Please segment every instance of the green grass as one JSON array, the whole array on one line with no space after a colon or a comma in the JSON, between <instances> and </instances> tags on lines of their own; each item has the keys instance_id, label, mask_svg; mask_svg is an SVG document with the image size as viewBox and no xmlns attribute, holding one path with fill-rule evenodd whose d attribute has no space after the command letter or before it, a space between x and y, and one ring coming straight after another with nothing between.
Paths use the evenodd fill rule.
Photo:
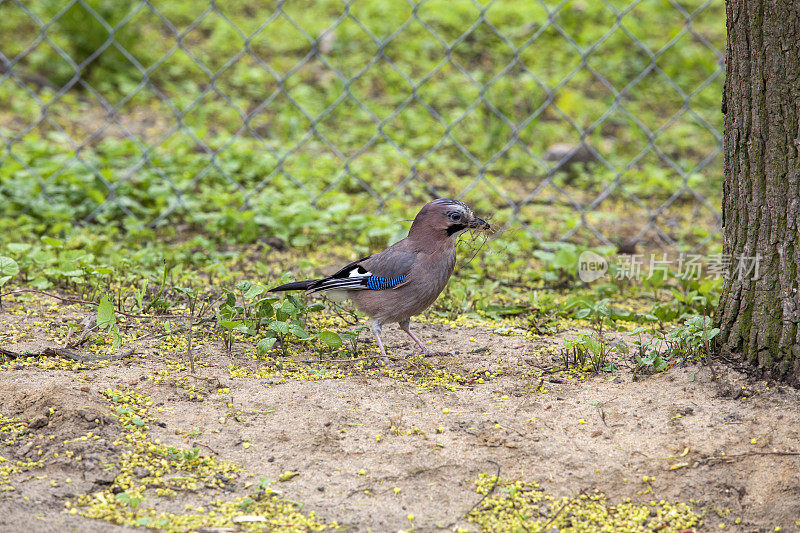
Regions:
<instances>
[{"instance_id":1,"label":"green grass","mask_svg":"<svg viewBox=\"0 0 800 533\"><path fill-rule=\"evenodd\" d=\"M383 245L396 234L395 221L406 219L433 194L459 196L501 225L516 216L504 198L520 202L537 188L552 163L541 161L548 147L557 142L579 143L582 131L607 162L552 180L566 192L547 187L515 214L541 238L552 240L568 235L579 242L597 243L572 202L588 206L606 190L614 189L584 220L612 240L623 241L637 234L653 211L686 186L718 207L721 187L721 157L698 172L693 169L716 150L717 142L703 122L721 131L720 97L723 76L714 77L719 61L699 37L721 50L724 46L723 3L681 2L689 13L700 8L687 33L684 16L668 1L552 3L497 1L481 8L468 1L429 0L417 6L376 0L300 2L254 7L251 2L226 1L197 21L206 6L189 1L151 2L164 19L138 4L91 0L90 7L116 29L115 39L130 57L110 45L80 72L84 83L71 85L75 70L49 42L80 64L108 41L108 29L77 3L47 27L47 38L15 64L14 73L29 82L0 81L0 230L32 235L66 235L75 221L88 219L127 235L136 235L142 223L170 229L179 223L226 241L247 242L273 235L300 247L323 240L356 241L366 246ZM681 247L690 248L711 239L717 220L686 190L660 215L659 224ZM17 5L7 0L0 5L0 50L11 60L36 41L40 26ZM64 4L53 0L25 5L42 21L51 21ZM657 132L652 145L685 173L686 178L649 148L651 132ZM309 57L312 41L319 39L325 53ZM120 106L109 123L102 105ZM694 111L665 126L687 104ZM49 107L47 117L35 127L41 112L41 101ZM651 231L644 240L657 245L660 239ZM634 193L644 208L629 200ZM234 60L246 44L249 52ZM385 217L372 216L382 206Z\"/></svg>"}]
</instances>

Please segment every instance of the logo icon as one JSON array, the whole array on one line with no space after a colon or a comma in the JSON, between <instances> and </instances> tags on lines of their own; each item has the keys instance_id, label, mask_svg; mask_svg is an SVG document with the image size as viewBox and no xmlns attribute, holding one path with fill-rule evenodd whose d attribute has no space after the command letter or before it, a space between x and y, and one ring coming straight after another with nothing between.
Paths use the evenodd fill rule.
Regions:
<instances>
[{"instance_id":1,"label":"logo icon","mask_svg":"<svg viewBox=\"0 0 800 533\"><path fill-rule=\"evenodd\" d=\"M604 257L594 252L587 250L580 254L578 261L578 274L580 279L584 282L589 283L605 276L608 270L608 263Z\"/></svg>"}]
</instances>

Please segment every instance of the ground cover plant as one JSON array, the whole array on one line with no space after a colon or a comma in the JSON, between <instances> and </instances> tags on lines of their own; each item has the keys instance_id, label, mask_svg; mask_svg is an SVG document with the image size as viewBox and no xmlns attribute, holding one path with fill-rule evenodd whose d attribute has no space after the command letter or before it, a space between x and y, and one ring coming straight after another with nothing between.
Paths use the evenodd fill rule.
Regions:
<instances>
[{"instance_id":1,"label":"ground cover plant","mask_svg":"<svg viewBox=\"0 0 800 533\"><path fill-rule=\"evenodd\" d=\"M722 182L718 149L720 76L718 50L724 45L722 2L421 2L284 2L272 7L234 1L202 6L189 2L0 2L0 50L15 74L0 77L0 526L10 530L319 531L455 530L460 531L792 531L800 528L800 396L794 389L752 377L714 357L714 317L722 286L717 216ZM415 211L434 196L458 196L488 218L496 231L487 238L462 236L455 275L437 302L420 318L419 335L452 356L423 358L401 333L387 326L385 340L393 365L384 365L359 313L344 303L267 292L274 285L331 272L331 267L367 255L403 237ZM601 157L574 165L552 156L554 144L585 142ZM605 276L586 282L579 267L586 256L605 266ZM645 257L640 273L633 271L635 254Z\"/></svg>"}]
</instances>

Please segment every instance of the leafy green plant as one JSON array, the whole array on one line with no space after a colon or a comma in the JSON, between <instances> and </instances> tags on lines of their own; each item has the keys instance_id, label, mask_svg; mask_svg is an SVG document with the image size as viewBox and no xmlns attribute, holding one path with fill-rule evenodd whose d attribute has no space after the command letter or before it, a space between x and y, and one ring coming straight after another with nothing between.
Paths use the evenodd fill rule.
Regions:
<instances>
[{"instance_id":1,"label":"leafy green plant","mask_svg":"<svg viewBox=\"0 0 800 533\"><path fill-rule=\"evenodd\" d=\"M115 496L116 500L120 502L124 503L128 505L133 509L137 509L142 502L142 497L134 494L130 494L127 492L121 492Z\"/></svg>"},{"instance_id":2,"label":"leafy green plant","mask_svg":"<svg viewBox=\"0 0 800 533\"><path fill-rule=\"evenodd\" d=\"M602 337L603 328L607 321L612 320L613 316L611 308L609 305L609 299L605 298L595 302L584 300L585 305L579 306L575 313L576 318L583 319L590 319L598 335Z\"/></svg>"},{"instance_id":3,"label":"leafy green plant","mask_svg":"<svg viewBox=\"0 0 800 533\"><path fill-rule=\"evenodd\" d=\"M669 354L664 353L663 344L664 346L663 337L652 340L643 340L641 335L648 331L647 328L639 327L629 333L629 336L637 337L633 342L635 363L634 370L635 375L640 372L653 371L658 372L666 369L669 362Z\"/></svg>"},{"instance_id":4,"label":"leafy green plant","mask_svg":"<svg viewBox=\"0 0 800 533\"><path fill-rule=\"evenodd\" d=\"M137 313L144 311L144 299L148 285L149 281L146 277L141 284L141 289L134 289L134 293L135 303L136 307L134 308L134 312Z\"/></svg>"},{"instance_id":5,"label":"leafy green plant","mask_svg":"<svg viewBox=\"0 0 800 533\"><path fill-rule=\"evenodd\" d=\"M713 323L711 317L703 315L685 315L683 325L674 328L668 332L652 332L642 326L630 332L628 336L637 337L633 343L634 349L634 373L653 371L657 372L666 370L673 361L703 360L709 358L711 354L711 342L720 332L719 328L712 327ZM643 335L650 333L651 339L644 339Z\"/></svg>"},{"instance_id":6,"label":"leafy green plant","mask_svg":"<svg viewBox=\"0 0 800 533\"><path fill-rule=\"evenodd\" d=\"M680 315L686 314L699 313L706 314L711 310L715 309L719 301L723 278L708 278L704 279L684 278L678 277L678 288L671 291L675 301L679 304Z\"/></svg>"},{"instance_id":7,"label":"leafy green plant","mask_svg":"<svg viewBox=\"0 0 800 533\"><path fill-rule=\"evenodd\" d=\"M97 326L100 331L106 330L109 331L112 337L112 344L114 348L118 348L121 344L122 340L117 320L117 316L113 305L107 296L103 296L97 308L96 322Z\"/></svg>"},{"instance_id":8,"label":"leafy green plant","mask_svg":"<svg viewBox=\"0 0 800 533\"><path fill-rule=\"evenodd\" d=\"M591 248L568 242L540 242L541 248L534 251L532 255L543 262L544 270L541 275L544 280L560 287L578 280L578 273L579 259L582 253L590 251L600 256L606 256L613 252L613 247L606 246Z\"/></svg>"},{"instance_id":9,"label":"leafy green plant","mask_svg":"<svg viewBox=\"0 0 800 533\"><path fill-rule=\"evenodd\" d=\"M199 457L200 453L200 449L198 446L194 446L191 450L182 450L182 455L181 459L185 460L190 461Z\"/></svg>"},{"instance_id":10,"label":"leafy green plant","mask_svg":"<svg viewBox=\"0 0 800 533\"><path fill-rule=\"evenodd\" d=\"M358 326L349 331L344 331L339 334L340 338L344 341L348 342L350 346L351 352L354 356L358 354L358 347L361 333L369 331L369 328L365 326Z\"/></svg>"},{"instance_id":11,"label":"leafy green plant","mask_svg":"<svg viewBox=\"0 0 800 533\"><path fill-rule=\"evenodd\" d=\"M187 307L191 316L194 316L196 311L200 311L201 316L203 313L203 309L198 309L199 292L189 287L173 287L173 291L181 295L185 299Z\"/></svg>"},{"instance_id":12,"label":"leafy green plant","mask_svg":"<svg viewBox=\"0 0 800 533\"><path fill-rule=\"evenodd\" d=\"M668 270L658 270L643 279L642 284L644 290L643 295L652 298L655 302L649 313L650 317L658 321L662 330L666 323L671 322L686 314L708 313L718 305L723 278L697 278L684 275Z\"/></svg>"},{"instance_id":13,"label":"leafy green plant","mask_svg":"<svg viewBox=\"0 0 800 533\"><path fill-rule=\"evenodd\" d=\"M674 321L679 315L674 302L656 302L649 311L640 317L644 320L656 322L659 324L659 329L664 329L666 323Z\"/></svg>"},{"instance_id":14,"label":"leafy green plant","mask_svg":"<svg viewBox=\"0 0 800 533\"><path fill-rule=\"evenodd\" d=\"M340 335L335 332L328 330L324 330L317 333L319 340L323 342L327 346L332 349L337 349L341 347L343 341Z\"/></svg>"},{"instance_id":15,"label":"leafy green plant","mask_svg":"<svg viewBox=\"0 0 800 533\"><path fill-rule=\"evenodd\" d=\"M628 311L618 309L611 305L609 298L603 298L596 300L591 296L582 295L568 298L564 309L568 312L573 310L573 317L580 319L586 319L590 321L593 329L598 336L602 336L605 330L609 329L618 320L630 320L636 317L634 314Z\"/></svg>"},{"instance_id":16,"label":"leafy green plant","mask_svg":"<svg viewBox=\"0 0 800 533\"><path fill-rule=\"evenodd\" d=\"M561 350L561 357L567 370L575 370L581 372L591 371L597 373L602 371L609 372L615 370L615 365L609 356L618 348L609 344L600 336L595 336L588 332L583 332L575 339L566 339Z\"/></svg>"},{"instance_id":17,"label":"leafy green plant","mask_svg":"<svg viewBox=\"0 0 800 533\"><path fill-rule=\"evenodd\" d=\"M720 333L720 329L713 327L713 322L710 316L696 315L685 317L683 325L674 329L667 334L667 340L674 342L673 350L678 351L684 354L688 357L692 356L699 357L709 357L711 352L710 343Z\"/></svg>"},{"instance_id":18,"label":"leafy green plant","mask_svg":"<svg viewBox=\"0 0 800 533\"><path fill-rule=\"evenodd\" d=\"M163 273L159 287L155 295L148 304L143 307L142 312L147 313L153 311L157 313L162 312L166 312L170 306L170 301L165 297L161 297L164 295L167 284L167 279L169 268L167 263L165 260L163 267ZM141 292L143 293L146 289L146 283Z\"/></svg>"},{"instance_id":19,"label":"leafy green plant","mask_svg":"<svg viewBox=\"0 0 800 533\"><path fill-rule=\"evenodd\" d=\"M485 276L472 272L460 274L457 278L450 281L445 290L435 304L432 312L438 316L452 320L461 315L471 315L477 318L484 316L489 312L489 318L499 318L501 307L491 303L493 295L500 287L499 281L493 280L486 280Z\"/></svg>"},{"instance_id":20,"label":"leafy green plant","mask_svg":"<svg viewBox=\"0 0 800 533\"><path fill-rule=\"evenodd\" d=\"M539 259L543 262L545 268L541 276L547 281L562 285L568 282L575 281L577 277L578 260L582 252L581 248L576 245L571 243L553 242L542 242L543 249L533 251L533 256Z\"/></svg>"},{"instance_id":21,"label":"leafy green plant","mask_svg":"<svg viewBox=\"0 0 800 533\"><path fill-rule=\"evenodd\" d=\"M499 320L505 317L519 316L530 311L528 306L521 304L502 305L494 304L489 304L481 313L486 317L495 320Z\"/></svg>"},{"instance_id":22,"label":"leafy green plant","mask_svg":"<svg viewBox=\"0 0 800 533\"><path fill-rule=\"evenodd\" d=\"M75 3L54 22L53 35L67 50L75 62L79 64L97 54L109 37L109 32L103 23L113 27L121 22L133 8L130 4L108 0L84 0L85 3ZM113 80L118 83L130 82L139 73L132 63L125 58L123 54L111 46L86 66L84 75L90 77L93 71L97 71L99 81L104 85ZM140 60L147 60L148 50L136 45L139 35L136 24L128 24L122 30L115 33L114 37L120 45L140 56ZM54 59L51 64L59 67L48 73L52 82L60 86L67 82L74 74L66 64L62 65ZM62 7L58 0L44 0L49 9L55 11ZM123 90L129 86L122 85ZM99 77L104 76L105 80Z\"/></svg>"},{"instance_id":23,"label":"leafy green plant","mask_svg":"<svg viewBox=\"0 0 800 533\"><path fill-rule=\"evenodd\" d=\"M557 308L553 292L537 291L530 292L526 299L528 310L523 322L523 327L532 332L541 335L554 333L556 330L554 323L557 313L555 312Z\"/></svg>"},{"instance_id":24,"label":"leafy green plant","mask_svg":"<svg viewBox=\"0 0 800 533\"><path fill-rule=\"evenodd\" d=\"M0 256L0 293L6 284L10 280L19 273L19 266L13 259L4 256ZM0 308L2 308L2 297L0 294Z\"/></svg>"}]
</instances>

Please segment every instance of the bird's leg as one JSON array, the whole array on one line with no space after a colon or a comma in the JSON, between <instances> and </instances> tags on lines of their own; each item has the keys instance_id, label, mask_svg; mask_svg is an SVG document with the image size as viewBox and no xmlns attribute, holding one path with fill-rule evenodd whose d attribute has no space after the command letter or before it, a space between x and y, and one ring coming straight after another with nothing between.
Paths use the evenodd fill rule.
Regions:
<instances>
[{"instance_id":1,"label":"bird's leg","mask_svg":"<svg viewBox=\"0 0 800 533\"><path fill-rule=\"evenodd\" d=\"M410 329L410 319L407 319L399 323L400 328L412 338L420 348L425 356L428 357L437 354L431 352L427 347Z\"/></svg>"},{"instance_id":2,"label":"bird's leg","mask_svg":"<svg viewBox=\"0 0 800 533\"><path fill-rule=\"evenodd\" d=\"M382 324L374 320L371 325L371 330L375 338L381 352L383 361L388 364L390 362L388 358L381 339L380 334L382 330Z\"/></svg>"},{"instance_id":3,"label":"bird's leg","mask_svg":"<svg viewBox=\"0 0 800 533\"><path fill-rule=\"evenodd\" d=\"M425 345L410 329L410 319L406 319L405 321L399 323L400 328L411 337L420 348L425 356L431 356L430 351Z\"/></svg>"}]
</instances>

